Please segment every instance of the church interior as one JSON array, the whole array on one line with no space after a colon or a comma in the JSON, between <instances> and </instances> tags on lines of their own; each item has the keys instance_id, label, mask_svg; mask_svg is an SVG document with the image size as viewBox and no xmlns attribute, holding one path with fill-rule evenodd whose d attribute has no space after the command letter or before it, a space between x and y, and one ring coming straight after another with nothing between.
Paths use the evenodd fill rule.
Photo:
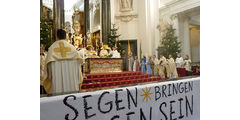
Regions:
<instances>
[{"instance_id":1,"label":"church interior","mask_svg":"<svg viewBox=\"0 0 240 120\"><path fill-rule=\"evenodd\" d=\"M238 55L240 50L239 37L240 20L239 13L240 9L238 0L227 1L201 0L38 0L3 0L0 8L1 16L1 72L1 90L3 94L1 99L2 119L47 120L201 120L230 120L239 118L239 86L240 82L237 78L239 73Z\"/></svg>"},{"instance_id":2,"label":"church interior","mask_svg":"<svg viewBox=\"0 0 240 120\"><path fill-rule=\"evenodd\" d=\"M168 59L169 54L173 54L173 59L177 59L177 53L180 53L183 58L186 56L191 60L191 75L200 75L200 4L199 0L143 0L140 1L136 0L41 0L41 23L40 42L44 52L47 54L48 49L56 39L57 31L59 29L65 30L66 34L66 41L74 46L77 50L84 49L85 51L83 56L84 60L82 67L83 78L82 90L85 91L101 89L106 87L110 88L115 86L132 84L131 82L136 83L136 81L120 82L108 81L108 77L102 78L98 80L95 74L105 74L103 73L113 74L113 76L118 76L117 73L126 72L119 75L124 76L128 74L127 72L131 71L136 72L130 74L137 75L135 74L144 75L136 78L149 78L145 80L147 82L164 80L169 77L167 67L163 68L164 75L159 76L160 72L155 75L154 73L150 73L146 66L146 73L142 73L142 61L145 55L148 64L149 58L160 60L161 55ZM187 76L187 72L183 65L183 69L179 68L177 70L179 77ZM137 67L133 69L135 58L136 57L140 63ZM159 63L153 64L151 72L154 72L154 66ZM101 53L102 49L106 49L106 54ZM116 47L117 53L111 54ZM172 34L167 34L171 32L169 25L172 27ZM130 80L130 76L126 79ZM150 77L146 75L152 75Z\"/></svg>"},{"instance_id":3,"label":"church interior","mask_svg":"<svg viewBox=\"0 0 240 120\"><path fill-rule=\"evenodd\" d=\"M141 88L141 85L146 85L151 84L155 85L160 84L167 84L170 82L179 82L193 79L194 83L199 80L200 72L200 0L40 0L40 94L41 100L46 102L40 102L46 106L47 101L53 97L71 94L82 95L89 92L98 95L98 91L105 90L112 90L120 88L131 87ZM150 93L150 89L146 89L145 94L140 96L145 96L143 101L151 100ZM188 86L184 83L186 89L192 90L192 83L188 82ZM44 114L41 109L42 118L48 119Z\"/></svg>"}]
</instances>

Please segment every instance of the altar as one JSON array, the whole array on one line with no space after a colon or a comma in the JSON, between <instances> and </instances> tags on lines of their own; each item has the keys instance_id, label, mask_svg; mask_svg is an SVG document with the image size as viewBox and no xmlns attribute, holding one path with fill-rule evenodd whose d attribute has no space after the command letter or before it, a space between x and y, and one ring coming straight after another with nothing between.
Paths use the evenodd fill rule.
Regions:
<instances>
[{"instance_id":1,"label":"altar","mask_svg":"<svg viewBox=\"0 0 240 120\"><path fill-rule=\"evenodd\" d=\"M85 62L84 71L86 73L108 73L119 72L123 72L123 59L121 58L87 58Z\"/></svg>"}]
</instances>

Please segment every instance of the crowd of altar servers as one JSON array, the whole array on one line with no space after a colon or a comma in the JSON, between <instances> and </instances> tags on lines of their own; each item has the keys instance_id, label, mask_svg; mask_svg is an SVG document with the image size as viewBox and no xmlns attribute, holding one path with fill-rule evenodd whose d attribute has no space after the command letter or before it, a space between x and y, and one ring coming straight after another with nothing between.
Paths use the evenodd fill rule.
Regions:
<instances>
[{"instance_id":1,"label":"crowd of altar servers","mask_svg":"<svg viewBox=\"0 0 240 120\"><path fill-rule=\"evenodd\" d=\"M139 60L137 56L136 55L134 59L132 56L129 56L128 61L128 71L140 71L144 74L151 74L155 76L160 76L163 78L177 78L178 76L177 68L185 68L186 72L186 76L191 75L191 60L190 60L188 55L185 56L185 58L184 60L180 53L178 53L175 61L171 54L168 56L168 60L165 56L161 55L159 60L154 54L153 59L150 55L147 59L145 55L144 57Z\"/></svg>"}]
</instances>

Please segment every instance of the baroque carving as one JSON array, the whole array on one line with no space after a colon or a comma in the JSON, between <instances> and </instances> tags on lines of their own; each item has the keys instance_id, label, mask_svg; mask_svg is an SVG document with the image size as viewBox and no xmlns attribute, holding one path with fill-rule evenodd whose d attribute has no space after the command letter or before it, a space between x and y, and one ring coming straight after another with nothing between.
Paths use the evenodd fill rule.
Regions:
<instances>
[{"instance_id":1,"label":"baroque carving","mask_svg":"<svg viewBox=\"0 0 240 120\"><path fill-rule=\"evenodd\" d=\"M116 18L119 19L124 22L128 22L132 20L133 20L133 19L138 17L138 14L130 13L128 14L124 14L116 15Z\"/></svg>"},{"instance_id":2,"label":"baroque carving","mask_svg":"<svg viewBox=\"0 0 240 120\"><path fill-rule=\"evenodd\" d=\"M174 14L172 15L171 16L171 20L173 20L177 19L178 15L179 14Z\"/></svg>"},{"instance_id":3,"label":"baroque carving","mask_svg":"<svg viewBox=\"0 0 240 120\"><path fill-rule=\"evenodd\" d=\"M123 12L132 11L133 0L119 0L120 4L119 3L120 7L120 12Z\"/></svg>"}]
</instances>

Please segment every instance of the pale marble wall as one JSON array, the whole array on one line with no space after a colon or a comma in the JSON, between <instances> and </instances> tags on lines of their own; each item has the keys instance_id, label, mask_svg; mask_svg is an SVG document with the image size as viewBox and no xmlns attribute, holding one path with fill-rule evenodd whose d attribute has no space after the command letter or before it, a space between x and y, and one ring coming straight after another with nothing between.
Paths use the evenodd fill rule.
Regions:
<instances>
[{"instance_id":1,"label":"pale marble wall","mask_svg":"<svg viewBox=\"0 0 240 120\"><path fill-rule=\"evenodd\" d=\"M190 31L191 48L191 52L192 52L191 54L192 58L192 62L200 62L200 29L198 28L192 28Z\"/></svg>"},{"instance_id":2,"label":"pale marble wall","mask_svg":"<svg viewBox=\"0 0 240 120\"><path fill-rule=\"evenodd\" d=\"M193 24L199 24L200 26L200 13L196 12L196 8L200 7L200 0L133 0L133 11L125 13L119 12L119 0L111 0L111 22L116 24L119 28L119 34L121 34L120 40L138 40L138 57L140 54L140 43L141 43L143 55L150 56L157 55L157 48L160 44L160 33L157 27L159 24L161 17L169 23L173 23L176 29L176 34L179 38L182 43L182 51L183 55L187 54L191 57L189 29L188 25ZM124 15L131 15L135 17L127 22L122 20L119 16ZM196 16L197 13L199 16ZM199 17L199 22L198 20Z\"/></svg>"},{"instance_id":3,"label":"pale marble wall","mask_svg":"<svg viewBox=\"0 0 240 120\"><path fill-rule=\"evenodd\" d=\"M179 0L175 1L173 0L169 0L172 2L166 3L164 4L166 5L161 5L161 7L159 9L160 18L165 18L163 19L170 23L173 23L173 25L176 30L176 35L178 36L178 40L182 43L181 46L182 52L181 50L182 56L185 56L187 54L189 55L190 59L192 59L192 55L195 56L194 58L195 62L197 58L200 62L199 56L198 58L195 57L200 55L195 51L200 51L200 48L193 48L195 49L193 53L192 52L190 40L190 36L189 25L200 25L200 0ZM162 1L163 0L161 0L160 5Z\"/></svg>"},{"instance_id":4,"label":"pale marble wall","mask_svg":"<svg viewBox=\"0 0 240 120\"><path fill-rule=\"evenodd\" d=\"M119 12L119 0L111 0L111 8L112 10L111 15L111 19L112 23L115 23L119 28L119 34L121 34L120 40L137 40L138 44L138 56L140 56L140 43L141 43L143 55L150 56L157 53L156 49L157 49L159 41L159 34L158 29L156 29L158 23L159 17L159 4L159 0L133 0L133 11L124 13ZM127 14L131 16L131 15L135 16L134 18L127 22L122 20L121 21L121 17L118 17L125 14L126 16Z\"/></svg>"}]
</instances>

